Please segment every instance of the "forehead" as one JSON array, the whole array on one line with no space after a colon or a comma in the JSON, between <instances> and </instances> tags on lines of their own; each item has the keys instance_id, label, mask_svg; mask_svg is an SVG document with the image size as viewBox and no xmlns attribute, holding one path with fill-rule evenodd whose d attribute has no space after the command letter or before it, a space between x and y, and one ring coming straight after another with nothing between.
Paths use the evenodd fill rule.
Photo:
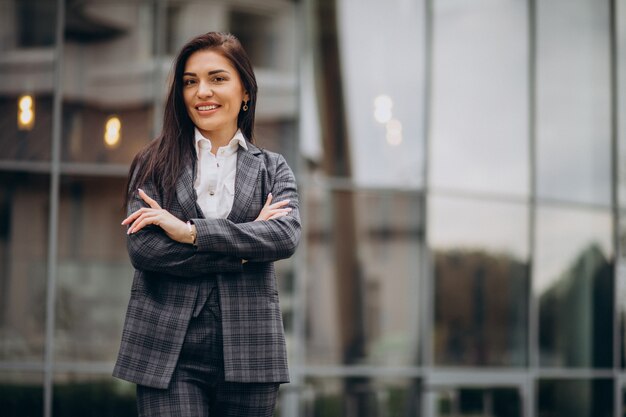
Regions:
<instances>
[{"instance_id":1,"label":"forehead","mask_svg":"<svg viewBox=\"0 0 626 417\"><path fill-rule=\"evenodd\" d=\"M199 50L190 55L185 65L184 72L192 72L198 74L219 69L223 69L235 74L238 73L230 61L221 54L213 50Z\"/></svg>"}]
</instances>

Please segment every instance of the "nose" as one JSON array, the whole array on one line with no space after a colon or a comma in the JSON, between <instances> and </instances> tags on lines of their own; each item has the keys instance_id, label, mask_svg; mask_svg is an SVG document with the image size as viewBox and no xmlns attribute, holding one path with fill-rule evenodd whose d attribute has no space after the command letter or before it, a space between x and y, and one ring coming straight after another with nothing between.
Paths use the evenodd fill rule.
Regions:
<instances>
[{"instance_id":1,"label":"nose","mask_svg":"<svg viewBox=\"0 0 626 417\"><path fill-rule=\"evenodd\" d=\"M201 98L205 97L209 97L213 96L213 91L209 83L204 81L200 81L198 87L197 92L197 96Z\"/></svg>"}]
</instances>

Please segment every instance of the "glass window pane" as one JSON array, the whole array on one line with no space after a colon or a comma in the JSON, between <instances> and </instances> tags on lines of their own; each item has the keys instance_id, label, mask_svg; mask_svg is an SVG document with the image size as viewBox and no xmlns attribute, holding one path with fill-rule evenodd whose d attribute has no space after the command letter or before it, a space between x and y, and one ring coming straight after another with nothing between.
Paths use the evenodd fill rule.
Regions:
<instances>
[{"instance_id":1,"label":"glass window pane","mask_svg":"<svg viewBox=\"0 0 626 417\"><path fill-rule=\"evenodd\" d=\"M541 206L537 209L536 238L536 252L533 271L533 286L539 300L539 333L540 365L548 367L611 367L613 363L613 293L614 289L613 278L612 216L609 211L599 210L593 211L569 208Z\"/></svg>"},{"instance_id":2,"label":"glass window pane","mask_svg":"<svg viewBox=\"0 0 626 417\"><path fill-rule=\"evenodd\" d=\"M57 2L54 0L21 0L16 2L6 1L2 2L7 9L13 8L14 18L14 32L10 34L15 36L16 46L21 48L42 47L46 47L53 46L55 42L55 29L56 11Z\"/></svg>"},{"instance_id":3,"label":"glass window pane","mask_svg":"<svg viewBox=\"0 0 626 417\"><path fill-rule=\"evenodd\" d=\"M304 417L342 417L346 416L371 417L380 416L393 417L416 416L420 415L420 403L419 398L421 387L420 380L399 378L387 379L362 377L364 378L309 378L305 384L299 416Z\"/></svg>"},{"instance_id":4,"label":"glass window pane","mask_svg":"<svg viewBox=\"0 0 626 417\"><path fill-rule=\"evenodd\" d=\"M0 374L0 409L3 417L42 416L44 412L43 407L43 374L36 372L15 371L9 372L3 370Z\"/></svg>"},{"instance_id":5,"label":"glass window pane","mask_svg":"<svg viewBox=\"0 0 626 417\"><path fill-rule=\"evenodd\" d=\"M410 365L417 361L418 304L416 287L420 268L419 254L422 247L422 231L419 195L399 192L328 191L318 188L308 188L305 197L305 205L303 209L306 241L306 265L307 329L306 333L307 361L314 364L343 363L353 364L357 363L395 365Z\"/></svg>"},{"instance_id":6,"label":"glass window pane","mask_svg":"<svg viewBox=\"0 0 626 417\"><path fill-rule=\"evenodd\" d=\"M55 347L56 358L60 361L88 360L99 361L114 361L118 350L125 310L130 292L133 270L127 254L124 227L119 224L124 217L123 202L124 179L100 177L93 178L63 177L61 185L59 219L57 297Z\"/></svg>"},{"instance_id":7,"label":"glass window pane","mask_svg":"<svg viewBox=\"0 0 626 417\"><path fill-rule=\"evenodd\" d=\"M0 163L8 161L49 161L52 126L52 104L55 60L54 56L56 0L24 0L22 1L0 1L0 65L2 72L0 79L0 128L2 132L0 143Z\"/></svg>"},{"instance_id":8,"label":"glass window pane","mask_svg":"<svg viewBox=\"0 0 626 417\"><path fill-rule=\"evenodd\" d=\"M49 207L49 175L32 174L19 172L0 172L0 360L23 361L43 361L45 330L46 286L48 247Z\"/></svg>"},{"instance_id":9,"label":"glass window pane","mask_svg":"<svg viewBox=\"0 0 626 417\"><path fill-rule=\"evenodd\" d=\"M571 417L613 417L614 397L613 381L609 379L579 380L546 379L538 381L538 417L566 416Z\"/></svg>"},{"instance_id":10,"label":"glass window pane","mask_svg":"<svg viewBox=\"0 0 626 417\"><path fill-rule=\"evenodd\" d=\"M520 392L517 388L491 388L457 387L443 388L437 387L434 392L434 397L435 403L432 407L433 411L433 417L473 417L478 416L501 417L519 417L523 416L522 399Z\"/></svg>"},{"instance_id":11,"label":"glass window pane","mask_svg":"<svg viewBox=\"0 0 626 417\"><path fill-rule=\"evenodd\" d=\"M537 140L538 168L537 177L538 193L540 197L580 202L609 204L611 197L611 130L610 31L609 0L558 0L537 2L537 38L538 46L537 69Z\"/></svg>"},{"instance_id":12,"label":"glass window pane","mask_svg":"<svg viewBox=\"0 0 626 417\"><path fill-rule=\"evenodd\" d=\"M53 416L58 417L72 417L79 416L102 417L135 417L137 413L135 394L135 385L124 381L99 375L85 374L56 374L54 378L53 399Z\"/></svg>"},{"instance_id":13,"label":"glass window pane","mask_svg":"<svg viewBox=\"0 0 626 417\"><path fill-rule=\"evenodd\" d=\"M523 204L475 200L446 197L431 197L429 201L429 238L434 255L435 299L434 348L435 362L442 365L489 366L521 366L527 363L528 243L528 207Z\"/></svg>"},{"instance_id":14,"label":"glass window pane","mask_svg":"<svg viewBox=\"0 0 626 417\"><path fill-rule=\"evenodd\" d=\"M434 1L434 37L431 159L432 163L431 181L434 187L474 190L522 195L529 194L528 59L528 5L522 1L497 1L485 0L468 2Z\"/></svg>"},{"instance_id":15,"label":"glass window pane","mask_svg":"<svg viewBox=\"0 0 626 417\"><path fill-rule=\"evenodd\" d=\"M423 182L424 106L423 96L425 91L424 76L424 1L393 0L384 2L378 1L342 0L337 2L338 23L337 27L348 134L350 138L349 143L351 173L356 183L362 185L391 187L400 185L414 187L421 186ZM328 25L323 21L321 30L328 34Z\"/></svg>"},{"instance_id":16,"label":"glass window pane","mask_svg":"<svg viewBox=\"0 0 626 417\"><path fill-rule=\"evenodd\" d=\"M144 146L153 135L153 103L155 99L155 62L152 55L153 23L154 3L149 1L132 1L113 0L105 2L91 0L74 4L68 8L66 20L66 44L64 52L62 159L69 162L80 162L128 164L140 148Z\"/></svg>"}]
</instances>

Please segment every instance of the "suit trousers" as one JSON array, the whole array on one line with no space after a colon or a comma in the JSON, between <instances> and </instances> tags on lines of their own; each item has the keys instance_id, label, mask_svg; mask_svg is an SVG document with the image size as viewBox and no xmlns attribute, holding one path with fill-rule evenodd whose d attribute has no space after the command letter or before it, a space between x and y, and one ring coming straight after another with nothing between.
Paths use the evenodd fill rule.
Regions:
<instances>
[{"instance_id":1,"label":"suit trousers","mask_svg":"<svg viewBox=\"0 0 626 417\"><path fill-rule=\"evenodd\" d=\"M279 387L279 383L245 383L225 382L224 376L221 317L217 284L212 279L202 282L194 312L187 331L176 369L167 390L137 385L137 404L140 417L218 417L269 417L273 416Z\"/></svg>"}]
</instances>

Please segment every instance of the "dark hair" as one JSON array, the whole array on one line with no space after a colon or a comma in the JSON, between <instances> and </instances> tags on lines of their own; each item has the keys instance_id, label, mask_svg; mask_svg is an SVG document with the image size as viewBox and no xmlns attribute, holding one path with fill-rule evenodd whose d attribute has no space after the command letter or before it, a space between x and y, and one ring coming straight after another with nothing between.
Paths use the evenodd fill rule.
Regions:
<instances>
[{"instance_id":1,"label":"dark hair","mask_svg":"<svg viewBox=\"0 0 626 417\"><path fill-rule=\"evenodd\" d=\"M163 192L163 202L170 201L174 195L176 181L185 165L194 161L196 157L194 142L194 125L187 112L182 93L184 69L188 58L197 51L210 49L219 53L229 60L236 69L249 98L247 111L239 111L237 125L249 142L254 143L254 129L257 89L257 83L249 57L236 37L230 33L210 32L191 39L183 46L174 63L173 74L165 106L162 133L137 154L131 164L128 176L125 202L127 206L130 197L137 187L151 179L159 191Z\"/></svg>"}]
</instances>

